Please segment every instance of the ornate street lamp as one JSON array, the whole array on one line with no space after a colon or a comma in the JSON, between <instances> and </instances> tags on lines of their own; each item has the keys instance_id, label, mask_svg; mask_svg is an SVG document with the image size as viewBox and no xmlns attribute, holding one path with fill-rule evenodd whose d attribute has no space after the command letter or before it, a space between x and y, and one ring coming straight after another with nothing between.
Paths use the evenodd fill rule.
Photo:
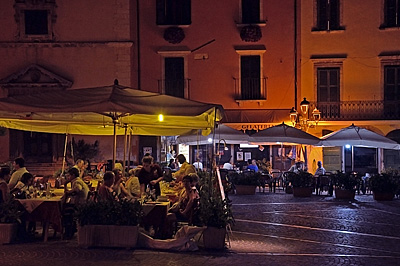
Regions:
<instances>
[{"instance_id":1,"label":"ornate street lamp","mask_svg":"<svg viewBox=\"0 0 400 266\"><path fill-rule=\"evenodd\" d=\"M291 110L289 113L290 117L290 121L292 122L293 126L307 132L310 127L316 127L321 118L321 112L315 107L313 111L312 112L312 119L309 119L309 112L310 102L304 97L303 101L300 103L300 107L301 113L299 114L293 106Z\"/></svg>"}]
</instances>

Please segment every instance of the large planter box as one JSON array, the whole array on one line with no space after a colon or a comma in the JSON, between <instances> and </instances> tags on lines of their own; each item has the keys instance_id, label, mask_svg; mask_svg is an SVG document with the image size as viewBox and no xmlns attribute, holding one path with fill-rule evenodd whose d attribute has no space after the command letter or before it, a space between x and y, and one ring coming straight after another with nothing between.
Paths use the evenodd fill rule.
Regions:
<instances>
[{"instance_id":1,"label":"large planter box","mask_svg":"<svg viewBox=\"0 0 400 266\"><path fill-rule=\"evenodd\" d=\"M236 185L236 194L239 195L253 195L255 194L256 186L250 185Z\"/></svg>"},{"instance_id":2,"label":"large planter box","mask_svg":"<svg viewBox=\"0 0 400 266\"><path fill-rule=\"evenodd\" d=\"M203 232L203 243L205 248L208 249L223 249L225 246L225 244L226 228L207 227Z\"/></svg>"},{"instance_id":3,"label":"large planter box","mask_svg":"<svg viewBox=\"0 0 400 266\"><path fill-rule=\"evenodd\" d=\"M132 248L136 247L137 243L138 235L138 226L128 226L106 225L87 225L83 226L78 226L78 246L83 247L119 247Z\"/></svg>"},{"instance_id":4,"label":"large planter box","mask_svg":"<svg viewBox=\"0 0 400 266\"><path fill-rule=\"evenodd\" d=\"M0 244L7 244L11 243L15 240L17 233L17 224L4 224L0 223Z\"/></svg>"},{"instance_id":5,"label":"large planter box","mask_svg":"<svg viewBox=\"0 0 400 266\"><path fill-rule=\"evenodd\" d=\"M339 188L335 189L335 198L338 199L354 200L355 196L355 190L337 189Z\"/></svg>"},{"instance_id":6,"label":"large planter box","mask_svg":"<svg viewBox=\"0 0 400 266\"><path fill-rule=\"evenodd\" d=\"M293 187L293 193L294 197L311 197L313 191L313 187Z\"/></svg>"},{"instance_id":7,"label":"large planter box","mask_svg":"<svg viewBox=\"0 0 400 266\"><path fill-rule=\"evenodd\" d=\"M389 201L393 200L394 196L394 193L388 192L375 192L374 190L373 195L374 200L379 201Z\"/></svg>"}]
</instances>

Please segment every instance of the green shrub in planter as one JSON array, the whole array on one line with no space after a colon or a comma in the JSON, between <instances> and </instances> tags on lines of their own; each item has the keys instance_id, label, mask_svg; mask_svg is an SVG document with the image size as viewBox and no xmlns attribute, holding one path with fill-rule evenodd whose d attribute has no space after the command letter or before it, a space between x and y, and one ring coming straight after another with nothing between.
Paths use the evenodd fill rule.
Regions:
<instances>
[{"instance_id":1,"label":"green shrub in planter","mask_svg":"<svg viewBox=\"0 0 400 266\"><path fill-rule=\"evenodd\" d=\"M143 215L142 207L140 202L131 200L124 199L119 201L101 201L95 202L91 201L79 206L76 216L80 226L89 225L115 225L136 226L139 224L140 220Z\"/></svg>"},{"instance_id":2,"label":"green shrub in planter","mask_svg":"<svg viewBox=\"0 0 400 266\"><path fill-rule=\"evenodd\" d=\"M200 180L199 181L200 188L199 192L200 198L200 202L199 219L202 225L220 228L224 228L228 225L232 225L234 222L233 213L232 215L231 205L228 199L222 200L221 194L216 177L208 172L199 173Z\"/></svg>"},{"instance_id":3,"label":"green shrub in planter","mask_svg":"<svg viewBox=\"0 0 400 266\"><path fill-rule=\"evenodd\" d=\"M312 174L305 171L299 171L298 173L292 172L287 173L287 177L289 182L291 183L294 188L299 187L313 187L314 185L314 177Z\"/></svg>"},{"instance_id":4,"label":"green shrub in planter","mask_svg":"<svg viewBox=\"0 0 400 266\"><path fill-rule=\"evenodd\" d=\"M348 173L343 173L342 171L338 171L337 173L332 175L332 181L335 186L335 188L338 188L348 190L354 190L356 186L357 186L359 182L356 178L356 176Z\"/></svg>"},{"instance_id":5,"label":"green shrub in planter","mask_svg":"<svg viewBox=\"0 0 400 266\"><path fill-rule=\"evenodd\" d=\"M374 192L392 193L393 194L397 192L399 188L400 184L400 177L391 174L385 173L381 173L383 174L376 174L371 176L369 180L371 190Z\"/></svg>"}]
</instances>

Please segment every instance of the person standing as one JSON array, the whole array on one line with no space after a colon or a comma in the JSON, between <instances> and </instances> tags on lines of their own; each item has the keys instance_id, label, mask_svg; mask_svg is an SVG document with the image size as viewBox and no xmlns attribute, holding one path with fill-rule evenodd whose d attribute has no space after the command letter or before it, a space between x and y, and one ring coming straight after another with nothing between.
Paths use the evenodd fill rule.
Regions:
<instances>
[{"instance_id":1,"label":"person standing","mask_svg":"<svg viewBox=\"0 0 400 266\"><path fill-rule=\"evenodd\" d=\"M28 172L26 168L25 167L25 161L23 158L19 157L15 159L13 163L13 167L15 170L15 171L12 175L8 184L10 190L12 190L18 182L19 181L21 180L23 174Z\"/></svg>"},{"instance_id":2,"label":"person standing","mask_svg":"<svg viewBox=\"0 0 400 266\"><path fill-rule=\"evenodd\" d=\"M186 161L186 157L182 154L179 154L177 157L178 162L181 164L180 167L178 171L172 174L173 178L175 178L175 182L178 183L182 181L183 177L191 173L196 173L196 170L194 166L190 164Z\"/></svg>"},{"instance_id":3,"label":"person standing","mask_svg":"<svg viewBox=\"0 0 400 266\"><path fill-rule=\"evenodd\" d=\"M163 180L163 174L162 170L159 165L154 163L153 158L152 156L145 156L142 160L142 169L139 171L138 176L139 181L140 185L140 190L141 194L145 192L148 185L150 188L150 190L155 189L155 195L158 196L161 194L159 182Z\"/></svg>"},{"instance_id":4,"label":"person standing","mask_svg":"<svg viewBox=\"0 0 400 266\"><path fill-rule=\"evenodd\" d=\"M193 165L196 169L197 170L203 170L203 166L202 161L201 163L199 158L197 158L196 162L193 163Z\"/></svg>"},{"instance_id":5,"label":"person standing","mask_svg":"<svg viewBox=\"0 0 400 266\"><path fill-rule=\"evenodd\" d=\"M327 172L326 171L324 167L322 167L322 162L320 161L318 161L317 165L318 167L314 175L316 176L323 175Z\"/></svg>"}]
</instances>

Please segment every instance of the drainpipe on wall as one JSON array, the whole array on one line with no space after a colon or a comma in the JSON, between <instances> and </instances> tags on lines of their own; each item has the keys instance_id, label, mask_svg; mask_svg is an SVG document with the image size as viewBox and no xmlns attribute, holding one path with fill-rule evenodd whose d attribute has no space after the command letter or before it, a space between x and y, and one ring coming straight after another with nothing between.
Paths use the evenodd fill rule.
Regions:
<instances>
[{"instance_id":1,"label":"drainpipe on wall","mask_svg":"<svg viewBox=\"0 0 400 266\"><path fill-rule=\"evenodd\" d=\"M294 107L297 108L297 96L298 92L297 85L297 0L294 0L294 95L295 93L294 102Z\"/></svg>"},{"instance_id":2,"label":"drainpipe on wall","mask_svg":"<svg viewBox=\"0 0 400 266\"><path fill-rule=\"evenodd\" d=\"M137 67L137 84L138 88L137 89L141 90L141 73L140 48L140 29L139 4L139 0L136 1L137 5L136 9L137 11L137 24L136 22L137 28Z\"/></svg>"}]
</instances>

